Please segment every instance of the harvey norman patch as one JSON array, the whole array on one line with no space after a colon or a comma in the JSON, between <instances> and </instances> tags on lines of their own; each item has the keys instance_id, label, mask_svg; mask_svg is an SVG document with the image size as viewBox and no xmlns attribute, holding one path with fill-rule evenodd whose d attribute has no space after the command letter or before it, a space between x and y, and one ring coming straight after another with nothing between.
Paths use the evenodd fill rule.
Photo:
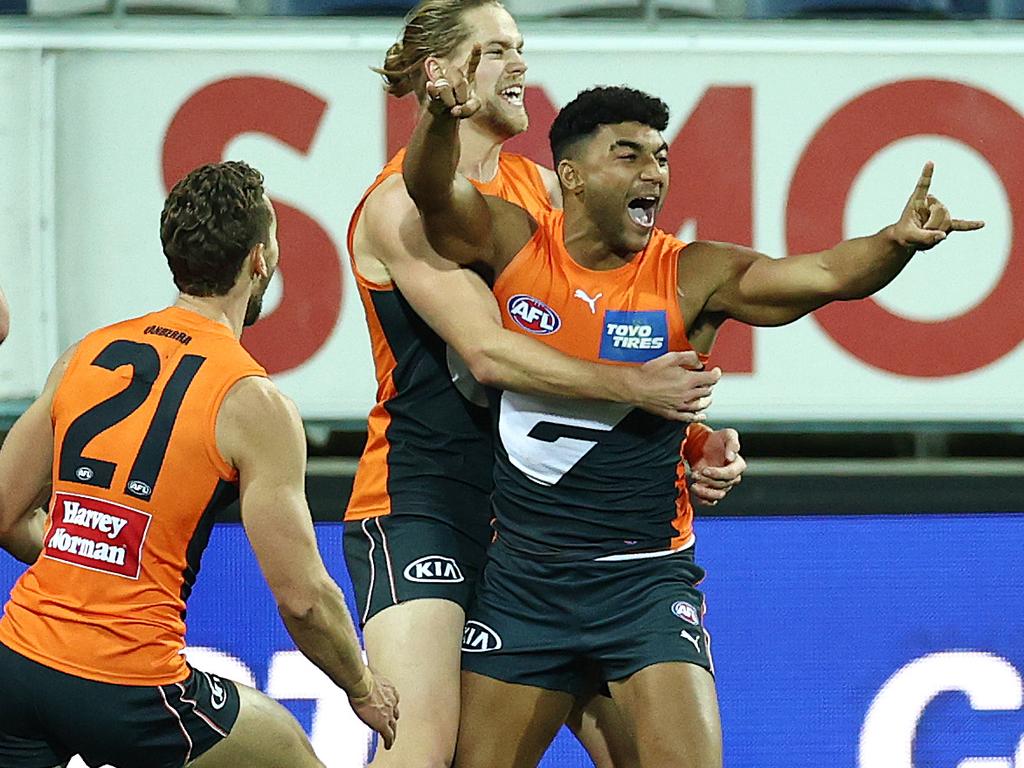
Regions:
<instances>
[{"instance_id":1,"label":"harvey norman patch","mask_svg":"<svg viewBox=\"0 0 1024 768\"><path fill-rule=\"evenodd\" d=\"M668 351L668 328L666 310L629 311L619 310L607 310L604 315L599 358L606 360L640 363L653 359Z\"/></svg>"},{"instance_id":2,"label":"harvey norman patch","mask_svg":"<svg viewBox=\"0 0 1024 768\"><path fill-rule=\"evenodd\" d=\"M90 497L73 494L57 493L53 502L51 524L46 534L43 553L45 557L96 571L104 572L135 580L139 578L142 547L152 519L150 514L121 505Z\"/></svg>"}]
</instances>

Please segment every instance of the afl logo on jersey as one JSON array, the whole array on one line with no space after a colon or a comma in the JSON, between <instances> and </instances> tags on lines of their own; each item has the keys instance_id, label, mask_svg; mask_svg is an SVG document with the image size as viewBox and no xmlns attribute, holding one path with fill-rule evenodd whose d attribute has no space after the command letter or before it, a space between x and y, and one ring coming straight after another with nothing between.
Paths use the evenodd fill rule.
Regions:
<instances>
[{"instance_id":1,"label":"afl logo on jersey","mask_svg":"<svg viewBox=\"0 0 1024 768\"><path fill-rule=\"evenodd\" d=\"M560 329L561 321L557 313L540 300L525 294L518 294L511 297L508 301L507 308L510 316L523 329L531 333L539 335L549 335Z\"/></svg>"},{"instance_id":2,"label":"afl logo on jersey","mask_svg":"<svg viewBox=\"0 0 1024 768\"><path fill-rule=\"evenodd\" d=\"M94 475L94 473L92 469L86 466L81 466L76 470L75 474L78 479L84 482L86 482L92 479Z\"/></svg>"},{"instance_id":3,"label":"afl logo on jersey","mask_svg":"<svg viewBox=\"0 0 1024 768\"><path fill-rule=\"evenodd\" d=\"M152 491L151 487L143 481L137 480L131 480L126 487L128 492L133 495L140 498L146 499L150 498Z\"/></svg>"}]
</instances>

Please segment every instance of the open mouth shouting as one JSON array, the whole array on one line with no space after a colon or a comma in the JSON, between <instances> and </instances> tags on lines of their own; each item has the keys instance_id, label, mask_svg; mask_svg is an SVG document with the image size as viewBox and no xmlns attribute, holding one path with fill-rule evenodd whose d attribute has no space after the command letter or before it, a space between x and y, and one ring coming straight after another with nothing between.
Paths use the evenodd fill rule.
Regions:
<instances>
[{"instance_id":1,"label":"open mouth shouting","mask_svg":"<svg viewBox=\"0 0 1024 768\"><path fill-rule=\"evenodd\" d=\"M658 208L659 198L653 195L636 197L630 200L627 207L627 211L630 219L638 226L645 229L649 229L653 227L656 214Z\"/></svg>"}]
</instances>

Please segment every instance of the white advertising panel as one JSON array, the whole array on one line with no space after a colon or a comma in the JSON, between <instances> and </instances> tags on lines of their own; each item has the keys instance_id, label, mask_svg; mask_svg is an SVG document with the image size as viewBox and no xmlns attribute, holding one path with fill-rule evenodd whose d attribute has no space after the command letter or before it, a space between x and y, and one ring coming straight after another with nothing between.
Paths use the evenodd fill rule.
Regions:
<instances>
[{"instance_id":1,"label":"white advertising panel","mask_svg":"<svg viewBox=\"0 0 1024 768\"><path fill-rule=\"evenodd\" d=\"M45 160L52 135L49 105L49 72L47 60L39 51L25 50L7 51L0 49L0 96L3 106L0 110L0 271L0 284L8 300L13 320L0 360L0 395L9 398L28 398L38 391L57 352L54 307L53 250L50 246L53 223L46 213L52 189Z\"/></svg>"},{"instance_id":2,"label":"white advertising panel","mask_svg":"<svg viewBox=\"0 0 1024 768\"><path fill-rule=\"evenodd\" d=\"M666 138L671 147L672 191L658 224L684 237L742 242L774 256L820 250L847 236L872 233L897 219L926 159L937 163L933 190L957 216L987 220L982 232L954 235L933 251L917 256L903 274L873 299L836 305L787 327L753 330L727 325L712 358L728 372L715 395L715 420L1024 419L1024 322L1019 318L1024 279L1024 246L1016 220L1024 215L1024 80L1006 75L1024 62L1024 36L922 44L910 26L899 37L864 39L825 34L797 37L557 35L525 28L530 86L527 99L533 125L513 146L547 164L546 131L555 111L586 86L622 82L663 97L673 111ZM282 259L279 286L246 341L310 419L363 419L375 393L367 335L344 244L347 220L362 191L408 130L411 104L386 99L369 67L378 63L391 38L385 34L277 40L265 33L247 37L136 41L58 51L55 72L56 305L62 346L103 323L166 304L175 294L159 248L158 217L168 185L200 162L243 158L263 170L279 212ZM26 130L7 113L0 120Z\"/></svg>"}]
</instances>

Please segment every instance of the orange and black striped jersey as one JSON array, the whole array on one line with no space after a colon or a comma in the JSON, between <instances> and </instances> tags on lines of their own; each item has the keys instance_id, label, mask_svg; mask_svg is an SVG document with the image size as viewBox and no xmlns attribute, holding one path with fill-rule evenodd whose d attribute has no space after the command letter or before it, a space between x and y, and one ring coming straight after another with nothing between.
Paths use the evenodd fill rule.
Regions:
<instances>
[{"instance_id":1,"label":"orange and black striped jersey","mask_svg":"<svg viewBox=\"0 0 1024 768\"><path fill-rule=\"evenodd\" d=\"M0 643L48 667L91 680L122 685L165 685L184 680L189 673L183 658L185 608L217 513L238 497L237 472L218 452L215 426L220 405L231 387L245 376L267 376L226 326L179 307L173 307L94 331L80 342L55 393L52 408L54 435L53 490L41 556L16 583L0 624Z\"/></svg>"},{"instance_id":2,"label":"orange and black striped jersey","mask_svg":"<svg viewBox=\"0 0 1024 768\"><path fill-rule=\"evenodd\" d=\"M688 545L692 540L692 513L681 455L686 426L619 403L562 399L503 392L495 409L497 428L494 506L498 535L507 546L528 555L569 560L665 550ZM691 350L677 296L677 266L684 243L657 229L645 249L626 265L606 271L590 270L574 262L563 244L564 216L560 210L537 215L538 228L530 242L513 259L496 281L494 289L506 328L535 337L562 352L597 362L616 364L641 364L666 352Z\"/></svg>"},{"instance_id":3,"label":"orange and black striped jersey","mask_svg":"<svg viewBox=\"0 0 1024 768\"><path fill-rule=\"evenodd\" d=\"M489 414L464 399L452 383L445 342L418 316L395 285L374 283L360 274L353 255L352 264L369 329L378 385L377 400L368 418L368 439L359 464L345 519L358 520L397 512L452 519L457 505L465 507L465 513L488 516L494 458ZM504 198L538 214L551 208L548 193L535 163L518 155L501 153L495 178L488 182L474 182L482 192ZM402 172L404 148L391 159L364 194L349 223L348 236L349 254L354 253L354 233L367 198L386 179Z\"/></svg>"}]
</instances>

